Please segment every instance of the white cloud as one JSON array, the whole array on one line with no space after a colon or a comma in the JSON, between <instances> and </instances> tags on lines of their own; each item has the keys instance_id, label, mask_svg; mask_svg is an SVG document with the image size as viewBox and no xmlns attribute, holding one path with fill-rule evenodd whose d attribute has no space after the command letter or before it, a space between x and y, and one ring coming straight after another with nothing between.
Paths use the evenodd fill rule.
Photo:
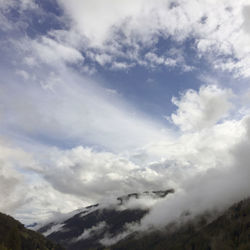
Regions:
<instances>
[{"instance_id":1,"label":"white cloud","mask_svg":"<svg viewBox=\"0 0 250 250\"><path fill-rule=\"evenodd\" d=\"M150 52L146 54L145 57L147 59L154 64L163 64L165 60L164 59L163 57L159 57L154 53Z\"/></svg>"},{"instance_id":2,"label":"white cloud","mask_svg":"<svg viewBox=\"0 0 250 250\"><path fill-rule=\"evenodd\" d=\"M14 5L15 0L14 2L14 0L7 1L9 0L0 0L0 7L1 9L5 9L13 5Z\"/></svg>"},{"instance_id":3,"label":"white cloud","mask_svg":"<svg viewBox=\"0 0 250 250\"><path fill-rule=\"evenodd\" d=\"M176 197L166 209L181 205L175 212L172 217L164 217L162 212L167 203L156 205L152 213L145 222L144 226L148 225L154 221L157 225L179 215L185 207L193 209L190 204L200 198L199 194L194 191L198 189L205 193L213 186L216 193L221 181L223 185L228 185L228 180L233 181L233 177L240 181L241 175L232 174L230 168L239 158L241 162L247 162L247 154L238 156L243 150L234 150L241 145L246 145L245 137L248 126L248 118L241 120L230 120L217 124L213 124L206 129L185 133L179 137L159 140L141 148L141 157L134 157L135 152L131 149L128 153L119 154L112 152L96 150L81 146L66 150L53 148L46 146L41 147L33 141L31 147L24 146L30 153L26 161L22 160L22 166L19 162L20 158L15 162L17 169L24 169L29 172L24 175L30 180L23 187L29 190L26 204L21 203L15 206L15 215L25 221L46 219L56 211L61 212L68 212L106 197L112 197L136 191L157 190L172 187L178 191L172 197ZM217 201L221 199L222 205L227 204L237 198L236 194L243 195L232 188L232 196L219 192L217 196L213 199L211 204L215 205ZM126 207L154 207L152 200L143 199L138 202L132 200ZM203 202L193 213L199 212L209 204ZM21 189L11 192L11 197L16 197ZM11 200L9 196L8 201L4 204L5 208L11 205ZM200 185L199 180L203 180L205 185L203 189ZM13 160L13 153L11 153L8 161ZM245 179L241 185L246 185ZM229 178L223 178L223 174ZM215 176L214 182L210 182ZM32 214L29 210L32 206ZM220 198L225 196L225 200Z\"/></svg>"},{"instance_id":4,"label":"white cloud","mask_svg":"<svg viewBox=\"0 0 250 250\"><path fill-rule=\"evenodd\" d=\"M69 212L79 207L86 206L88 203L80 199L77 199L66 194L61 193L52 188L50 184L43 180L39 174L43 169L38 160L39 160L33 152L24 149L20 147L15 146L6 139L0 139L0 187L1 191L0 196L0 210L5 213L13 215L18 219L22 220L23 223L29 224L35 221L39 222L46 219L54 214L56 211L61 212Z\"/></svg>"},{"instance_id":5,"label":"white cloud","mask_svg":"<svg viewBox=\"0 0 250 250\"><path fill-rule=\"evenodd\" d=\"M49 229L45 232L42 234L47 237L49 235L52 233L60 231L64 225L65 224L58 224L54 225Z\"/></svg>"},{"instance_id":6,"label":"white cloud","mask_svg":"<svg viewBox=\"0 0 250 250\"><path fill-rule=\"evenodd\" d=\"M245 132L242 136L240 141L231 148L231 153L233 157L230 165L221 163L214 168L207 171L199 173L191 178L187 178L182 184L180 189L174 195L170 196L165 200L156 204L152 211L142 222L142 229L151 225L158 226L163 226L176 220L179 221L181 214L186 211L190 211L190 216L184 219L189 219L205 211L211 211L214 209L220 210L225 208L236 202L249 196L249 183L248 178L250 169L249 164L249 117L245 117L242 121L242 125L245 129Z\"/></svg>"},{"instance_id":7,"label":"white cloud","mask_svg":"<svg viewBox=\"0 0 250 250\"><path fill-rule=\"evenodd\" d=\"M0 153L1 151L0 160L0 187L1 191L0 196L0 211L8 213L12 213L18 208L23 205L27 202L27 197L25 187L25 176L20 172L20 168L28 167L34 164L33 160L29 154L18 148L14 148L10 145L8 145L7 141L0 139Z\"/></svg>"},{"instance_id":8,"label":"white cloud","mask_svg":"<svg viewBox=\"0 0 250 250\"><path fill-rule=\"evenodd\" d=\"M111 68L111 69L116 70L124 70L129 68L134 65L132 64L130 64L122 62L113 62Z\"/></svg>"},{"instance_id":9,"label":"white cloud","mask_svg":"<svg viewBox=\"0 0 250 250\"><path fill-rule=\"evenodd\" d=\"M245 7L244 5L243 11L244 23L244 27L246 31L246 32L250 34L250 23L249 19L250 11L250 5L246 5Z\"/></svg>"},{"instance_id":10,"label":"white cloud","mask_svg":"<svg viewBox=\"0 0 250 250\"><path fill-rule=\"evenodd\" d=\"M37 217L41 213L40 217L51 215L52 211L59 210L64 198L68 203L64 203L64 211L68 211L72 210L81 204L83 200L93 203L105 197L116 197L122 194L130 193L135 191L156 190L172 187L177 190L176 199L184 205L177 211L181 211L189 200L189 192L194 192L196 186L192 187L192 191L190 185L194 185L202 178L209 178L208 184L219 170L218 180L215 184L224 179L221 175L230 171L230 166L234 164L235 158L232 149L244 142L245 134L246 118L238 121L227 121L222 124L216 125L211 129L184 135L173 141L165 141L164 144L153 144L144 151L149 158L146 162L135 164L133 161L133 152L129 155L121 155L108 152L98 152L89 148L79 147L68 150L62 150L50 148L35 155L40 167L32 169L41 177L45 179L47 184L42 184L39 189L35 189L34 195L39 193L39 200L34 203L27 204L28 206L32 205ZM139 201L132 200L125 206L129 208L141 207L153 207L156 203L150 199L140 199ZM46 201L46 210L41 214L42 204ZM150 162L152 155L156 159L154 163ZM204 203L200 210L206 207L207 203ZM162 209L167 204L163 203ZM229 195L228 198L236 198ZM221 198L221 202L227 202ZM102 185L97 185L97 183L102 183ZM214 200L213 205L217 203ZM158 219L163 222L165 220ZM157 224L159 220L155 220Z\"/></svg>"},{"instance_id":11,"label":"white cloud","mask_svg":"<svg viewBox=\"0 0 250 250\"><path fill-rule=\"evenodd\" d=\"M247 1L219 1L221 2L207 0L205 1L179 1L174 7L171 1L167 0L151 1L119 1L119 3L111 0L103 2L98 0L92 1L70 1L58 1L72 21L71 26L70 34L79 33L84 37L88 39L88 43L84 39L84 46L99 48L103 54L109 52L114 61L119 53L124 59L147 65L144 59L142 59L140 53L141 49L148 50L149 56L153 51L150 49L153 44L157 43L159 37L170 38L181 43L190 38L196 39L196 47L198 54L213 62L221 56L228 56L228 59L224 58L224 61L218 61L216 65L220 69L232 71L237 75L245 77L249 76L249 67L250 39L248 26L248 10ZM131 49L125 53L121 53L121 47L128 47ZM227 66L231 59L237 58L238 62L233 62L230 67ZM152 58L154 62L161 63L163 59L159 57L157 60ZM167 66L173 67L175 62L171 61L171 63L166 63ZM122 37L118 34L122 32ZM77 46L81 46L81 41Z\"/></svg>"},{"instance_id":12,"label":"white cloud","mask_svg":"<svg viewBox=\"0 0 250 250\"><path fill-rule=\"evenodd\" d=\"M34 9L38 7L36 3L32 0L22 0L18 1L14 0L0 0L0 9L7 10L13 7L17 8L21 11L29 9Z\"/></svg>"},{"instance_id":13,"label":"white cloud","mask_svg":"<svg viewBox=\"0 0 250 250\"><path fill-rule=\"evenodd\" d=\"M174 6L168 1L163 0L151 1L72 1L58 0L66 13L59 21L65 21L68 30L49 30L45 36L38 36L33 40L27 37L11 43L15 45L15 63L18 67L16 74L2 75L5 82L0 88L1 120L1 132L23 149L21 150L1 144L0 186L3 193L0 204L1 210L13 213L24 221L36 220L46 218L54 212L67 212L95 201L104 196L130 192L173 187L179 191L167 209L177 213L168 215L177 216L182 209L191 204L202 198L196 191L201 191L209 197L212 205L225 196L223 202L234 201L236 196L241 198L248 188L246 177L250 175L247 169L249 159L248 155L249 143L243 139L247 119L242 121L240 117L248 114L247 103L236 118L228 116L231 106L231 90L210 85L201 87L199 91L188 90L179 98L172 99L178 110L171 117L174 124L180 127L184 133L178 136L173 132L163 131L161 125L137 111L113 91L100 87L103 83L97 83L74 72L67 64L76 64L85 72L94 73L92 62L113 69L127 69L137 64L152 67L158 65L177 66L185 70L193 69L190 65L186 65L185 51L182 47L186 40L195 39L191 49L212 62L216 68L232 71L238 76L249 76L249 25L248 18L249 8L244 1L180 1ZM13 23L6 18L5 11L14 6L18 1L0 1L3 12L0 18L5 30L11 29ZM160 37L168 39L170 45L163 54L153 48ZM153 213L153 217L159 215L155 221L161 220L165 223L169 218L161 217L161 213L167 204L163 203ZM23 8L31 8L33 1L21 1ZM235 189L229 185L229 181L242 184ZM210 190L219 191L218 196L211 197ZM208 204L203 203L197 209L205 208ZM22 55L25 65L19 65ZM224 188L233 192L225 195ZM132 206L145 205L143 200L142 204L128 204ZM85 58L93 60L88 65ZM212 78L208 84L216 84ZM235 171L223 170L232 167ZM51 144L60 147L52 149ZM241 171L236 171L236 164Z\"/></svg>"},{"instance_id":14,"label":"white cloud","mask_svg":"<svg viewBox=\"0 0 250 250\"><path fill-rule=\"evenodd\" d=\"M34 9L38 8L38 6L35 2L34 0L21 0L21 10L30 9Z\"/></svg>"},{"instance_id":15,"label":"white cloud","mask_svg":"<svg viewBox=\"0 0 250 250\"><path fill-rule=\"evenodd\" d=\"M103 66L107 64L112 62L112 56L102 53L104 54L97 54L91 53L92 59L93 59L97 62L102 66ZM90 52L88 55L90 56Z\"/></svg>"},{"instance_id":16,"label":"white cloud","mask_svg":"<svg viewBox=\"0 0 250 250\"><path fill-rule=\"evenodd\" d=\"M176 113L171 115L171 119L175 125L179 126L183 131L201 129L211 126L217 123L221 119L226 117L231 107L230 98L232 96L232 92L227 89L221 89L212 84L207 86L202 86L198 92L191 90L186 91L182 96L180 100L176 98L172 98L172 102L178 107Z\"/></svg>"},{"instance_id":17,"label":"white cloud","mask_svg":"<svg viewBox=\"0 0 250 250\"><path fill-rule=\"evenodd\" d=\"M30 77L28 73L26 71L22 70L18 70L17 69L16 74L22 77L26 80L28 80Z\"/></svg>"},{"instance_id":18,"label":"white cloud","mask_svg":"<svg viewBox=\"0 0 250 250\"><path fill-rule=\"evenodd\" d=\"M58 42L50 38L43 36L40 41L33 41L33 47L38 56L41 60L42 61L48 64L59 64L63 62L68 63L74 63L83 62L84 58L81 53L77 50L71 47L69 47Z\"/></svg>"},{"instance_id":19,"label":"white cloud","mask_svg":"<svg viewBox=\"0 0 250 250\"><path fill-rule=\"evenodd\" d=\"M72 195L62 193L53 188L53 186L42 178L39 174L33 174L30 170L29 174L26 172L26 180L28 177L29 182L26 181L24 188L26 196L26 200L21 204L19 204L11 214L24 223L29 224L35 222L42 223L52 218L58 218L58 214L67 213L72 212L80 207L84 207L90 204L85 199L81 199ZM25 196L21 196L22 198Z\"/></svg>"},{"instance_id":20,"label":"white cloud","mask_svg":"<svg viewBox=\"0 0 250 250\"><path fill-rule=\"evenodd\" d=\"M14 215L26 222L48 218L56 211L61 212L68 212L94 202L104 197L116 196L132 192L170 188L183 189L185 180L192 178L199 173L203 173L209 169L214 169L222 164L229 165L233 162L231 148L241 140L244 130L241 120L233 120L229 116L226 121L222 119L231 106L229 100L232 95L231 91L227 89L222 89L213 85L204 86L197 92L188 90L177 102L182 113L175 113L181 117L183 122L180 126L186 126L190 121L193 131L187 131L178 137L172 134L161 132L161 125L138 113L129 105L124 102L119 95L112 95L96 83L80 76L65 67L63 72L32 72L41 82L42 86L30 78L20 83L22 79L16 75L9 76L8 84L2 86L0 93L1 99L1 115L2 119L1 128L16 144L21 146L25 154L32 155L24 162L15 161L15 168L23 173L20 178L29 179L16 188L8 188L10 196L3 206L5 210L12 206ZM12 203L23 189L28 190L25 204L21 203ZM47 144L62 146L65 141L70 141L74 145L92 145L92 147L80 146L67 146L69 149L53 148ZM130 203L131 207L149 205L150 201L146 200L139 204ZM16 178L16 174L10 174L12 178L1 183L12 183ZM200 115L192 115L191 108ZM9 157L6 161L10 163L14 157ZM192 107L187 109L188 115L183 111L188 107ZM41 147L40 137L44 140Z\"/></svg>"},{"instance_id":21,"label":"white cloud","mask_svg":"<svg viewBox=\"0 0 250 250\"><path fill-rule=\"evenodd\" d=\"M131 233L134 231L132 230L127 229L127 231L125 231L115 236L109 235L105 235L105 237L99 241L102 245L107 246L107 247L113 245L126 237Z\"/></svg>"},{"instance_id":22,"label":"white cloud","mask_svg":"<svg viewBox=\"0 0 250 250\"><path fill-rule=\"evenodd\" d=\"M47 63L56 63L60 61L68 63L78 63L83 60L82 51L93 61L105 67L125 70L138 64L148 67L154 67L155 63L168 67L179 67L184 71L191 71L196 63L191 60L184 49L187 41L194 40L190 48L217 69L229 71L238 77L246 77L250 75L249 66L250 40L248 19L249 5L248 0L232 1L222 1L218 2L209 0L204 1L196 0L191 2L183 0L174 5L170 0L145 1L141 0L134 1L130 0L124 0L120 1L108 0L104 2L100 0L74 1L58 0L58 4L64 10L64 15L60 20L68 28L59 30L50 29L45 35L33 42L34 48L38 53L43 61ZM178 49L181 53L179 58L164 56L151 57L157 54L154 48L160 38L167 39L165 53L172 49ZM39 8L32 0L22 0L19 5L16 1L1 1L2 9L11 8L25 9ZM0 16L0 21L4 30L9 29L14 24L11 20L7 21L4 12ZM186 57L190 63L186 66Z\"/></svg>"},{"instance_id":23,"label":"white cloud","mask_svg":"<svg viewBox=\"0 0 250 250\"><path fill-rule=\"evenodd\" d=\"M249 152L250 146L249 142L250 128L250 119L248 115L238 122L243 130L244 130L240 137L240 140L235 144L231 144L229 151L231 156L230 162L217 162L214 168L209 169L206 171L197 172L193 175L187 175L188 170L184 171L182 168L184 175L183 180L179 179L179 185L174 194L168 196L164 199L159 200L154 205L148 214L144 217L140 223L127 224L127 230L124 232L113 238L104 238L103 244L112 244L136 231L141 231L145 232L145 230L164 228L168 224L174 222L178 225L191 219L205 212L212 212L212 215L215 216L225 209L232 205L232 204L248 197L250 193L249 188L249 183L248 178L250 170L249 163Z\"/></svg>"},{"instance_id":24,"label":"white cloud","mask_svg":"<svg viewBox=\"0 0 250 250\"><path fill-rule=\"evenodd\" d=\"M132 15L137 15L141 9L143 1L142 0L132 1L122 0L118 2L113 0L101 1L102 0L84 1L75 1L57 0L63 7L66 13L72 20L72 26L76 27L76 29L89 39L89 42L94 45L103 43L106 39L107 40L110 34L110 29L116 25L119 25L123 19Z\"/></svg>"},{"instance_id":25,"label":"white cloud","mask_svg":"<svg viewBox=\"0 0 250 250\"><path fill-rule=\"evenodd\" d=\"M0 172L0 183L1 193L0 197L1 199L0 208L2 212L6 212L11 213L17 208L25 202L24 197L20 198L19 194L20 195L24 196L24 190L16 190L21 188L21 184L20 183L22 180L21 176L15 171L11 169L6 167L5 165L6 164L1 161Z\"/></svg>"},{"instance_id":26,"label":"white cloud","mask_svg":"<svg viewBox=\"0 0 250 250\"><path fill-rule=\"evenodd\" d=\"M162 182L163 176L155 171L141 166L137 165L124 156L107 152L96 152L89 148L79 147L68 150L56 150L50 149L50 153L46 153L46 161L40 158L40 164L45 167L41 170L39 168L38 172L58 191L65 194L69 194L83 200L93 203L106 197L117 197L123 194L131 193L135 190L142 192L148 189L151 190L157 190L163 184ZM102 185L98 185L97 183L102 183Z\"/></svg>"},{"instance_id":27,"label":"white cloud","mask_svg":"<svg viewBox=\"0 0 250 250\"><path fill-rule=\"evenodd\" d=\"M104 230L106 226L106 222L102 221L104 222L101 222L96 225L91 227L91 228L84 230L82 234L76 238L73 239L74 242L80 241L88 238L91 237L92 234L96 234L95 235L99 232Z\"/></svg>"}]
</instances>

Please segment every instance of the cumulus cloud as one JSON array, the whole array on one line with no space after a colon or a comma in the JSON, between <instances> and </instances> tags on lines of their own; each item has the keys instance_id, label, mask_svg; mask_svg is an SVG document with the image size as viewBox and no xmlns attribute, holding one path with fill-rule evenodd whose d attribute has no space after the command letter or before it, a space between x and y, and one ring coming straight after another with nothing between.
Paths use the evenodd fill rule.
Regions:
<instances>
[{"instance_id":1,"label":"cumulus cloud","mask_svg":"<svg viewBox=\"0 0 250 250\"><path fill-rule=\"evenodd\" d=\"M58 2L65 12L65 14L71 21L71 28L68 32L70 37L70 42L75 44L79 48L98 48L98 54L109 54L115 62L117 57L143 65L152 66L152 62L146 62L153 51L150 49L152 45L157 43L160 37L165 38L171 37L172 39L184 44L187 39L192 38L196 41L194 47L199 55L214 63L215 67L226 70L232 71L236 75L245 77L249 76L249 60L248 60L250 49L247 15L248 11L247 1L242 0L237 2L233 1L195 1L190 2L184 1L179 1L174 6L170 0L150 1L121 1L117 2L112 0L103 2L98 0L94 1L75 1L71 2L60 0ZM155 62L162 63L163 57L150 57ZM171 62L166 61L165 65L169 67L177 65L172 58ZM61 38L62 31L56 34L54 31L55 36ZM123 53L121 48L131 48ZM76 34L86 38L84 39L78 39ZM84 40L84 46L80 41ZM195 10L196 15L192 15ZM108 45L112 44L112 48ZM142 53L143 49L146 53Z\"/></svg>"},{"instance_id":2,"label":"cumulus cloud","mask_svg":"<svg viewBox=\"0 0 250 250\"><path fill-rule=\"evenodd\" d=\"M242 140L231 148L231 151L233 158L230 165L223 165L222 163L215 168L198 174L191 178L186 179L178 191L173 195L167 197L164 201L157 203L148 216L143 219L142 226L163 226L169 223L177 220L178 221L181 215L186 211L190 212L190 217L195 216L202 212L216 209L220 211L231 205L231 204L249 196L249 187L250 189L248 178L250 169L249 164L249 138L249 117L245 117L242 121L242 125L245 129L245 133L242 136Z\"/></svg>"},{"instance_id":3,"label":"cumulus cloud","mask_svg":"<svg viewBox=\"0 0 250 250\"><path fill-rule=\"evenodd\" d=\"M221 89L213 85L209 85L200 87L199 92L191 90L186 91L179 100L176 98L172 98L172 102L178 107L176 113L171 115L171 119L175 125L179 126L183 131L194 130L205 128L213 125L226 116L231 107L230 98L232 95L231 91L227 89Z\"/></svg>"},{"instance_id":4,"label":"cumulus cloud","mask_svg":"<svg viewBox=\"0 0 250 250\"><path fill-rule=\"evenodd\" d=\"M41 41L34 41L33 44L34 51L36 52L41 61L50 64L54 65L56 63L64 63L62 62L69 63L74 63L83 62L84 58L81 53L77 50L71 47L69 47L58 42L50 38L43 36L45 37L42 37Z\"/></svg>"},{"instance_id":5,"label":"cumulus cloud","mask_svg":"<svg viewBox=\"0 0 250 250\"><path fill-rule=\"evenodd\" d=\"M1 191L0 196L0 210L9 213L13 213L16 209L25 204L27 197L25 187L25 176L20 172L20 168L27 166L33 165L34 163L30 155L22 150L18 148L14 148L2 139L0 141L0 153L1 151L0 160L0 187ZM17 170L16 167L18 164L19 168Z\"/></svg>"},{"instance_id":6,"label":"cumulus cloud","mask_svg":"<svg viewBox=\"0 0 250 250\"><path fill-rule=\"evenodd\" d=\"M70 2L63 0L57 1L62 5L66 13L72 20L72 25L77 27L77 31L78 30L89 39L91 43L95 44L99 44L104 42L109 36L109 32L112 27L119 24L123 19L132 15L138 14L141 8L143 1L140 0L135 2L122 0L118 2L117 1L109 0L104 2L99 0L89 1L81 2L83 1L76 1Z\"/></svg>"},{"instance_id":7,"label":"cumulus cloud","mask_svg":"<svg viewBox=\"0 0 250 250\"><path fill-rule=\"evenodd\" d=\"M214 68L231 72L237 77L249 77L249 67L250 39L248 26L248 9L247 0L233 1L222 1L218 2L209 0L203 1L196 0L191 2L187 1L179 1L174 5L171 0L148 1L121 1L117 2L112 0L104 1L72 1L58 0L57 3L64 13L58 20L64 28L56 29L50 28L47 33L42 35L35 40L33 49L39 53L41 59L46 62L58 60L68 63L77 63L82 62L85 56L93 62L110 69L126 70L137 65L149 67L161 66L173 68L178 67L183 71L193 70L196 62L191 59L184 49L191 40L193 41L190 48L198 57L211 63ZM11 8L26 9L39 8L32 0L22 0L19 4L15 1L1 1L2 9ZM161 39L165 40L167 45L159 56L153 48ZM0 14L0 21L2 20L2 28L6 29L15 24L10 20L6 19L6 13ZM181 52L178 58L171 56L170 51L174 48ZM30 26L24 18L21 30ZM195 10L196 15L192 15Z\"/></svg>"},{"instance_id":8,"label":"cumulus cloud","mask_svg":"<svg viewBox=\"0 0 250 250\"><path fill-rule=\"evenodd\" d=\"M91 199L98 195L104 195L103 191L105 190L106 194L111 193L119 185L125 185L122 190L130 189L133 173L139 167L124 159L109 153L94 153L91 149L80 147L67 151L61 151L57 157L55 151L51 155L57 162L51 161L51 166L48 166L48 170L45 170L45 178L49 180L55 188L64 193L69 193ZM70 182L73 178L75 180L71 184L65 185L65 184ZM101 186L95 184L102 182ZM129 172L131 176L126 176ZM53 164L53 170L51 168Z\"/></svg>"},{"instance_id":9,"label":"cumulus cloud","mask_svg":"<svg viewBox=\"0 0 250 250\"><path fill-rule=\"evenodd\" d=\"M162 184L156 183L164 177L155 171L137 165L125 157L108 152L95 152L89 148L78 147L66 151L56 150L58 151L52 150L49 156L47 155L46 161L48 161L42 171L39 171L50 184L61 193L73 195L90 203L103 199L103 197L115 198L122 194L132 193L136 190L141 192L147 189L151 190L158 189ZM97 183L102 183L102 185L97 185Z\"/></svg>"},{"instance_id":10,"label":"cumulus cloud","mask_svg":"<svg viewBox=\"0 0 250 250\"><path fill-rule=\"evenodd\" d=\"M0 194L1 201L0 206L0 210L4 212L11 213L17 208L21 205L23 205L23 199L18 196L23 192L16 194L17 188L20 188L20 175L14 171L9 169L7 169L3 166L3 162L1 162L0 173L0 180L1 196Z\"/></svg>"},{"instance_id":11,"label":"cumulus cloud","mask_svg":"<svg viewBox=\"0 0 250 250\"><path fill-rule=\"evenodd\" d=\"M241 136L241 140L237 143L232 145L229 150L232 156L230 163L226 162L221 162L216 165L215 168L208 169L207 171L197 172L195 175L191 176L186 175L180 182L174 193L169 195L163 199L159 199L151 208L146 216L138 223L127 224L125 231L115 237L110 237L106 236L101 242L102 244L107 245L113 244L126 237L130 234L136 231L138 232L147 230L158 229L162 229L167 225L174 222L177 226L207 212L211 212L215 217L234 203L246 198L249 197L250 191L249 192L250 186L248 179L250 170L249 163L249 153L250 146L249 142L250 120L249 116L245 116L240 122L244 132Z\"/></svg>"},{"instance_id":12,"label":"cumulus cloud","mask_svg":"<svg viewBox=\"0 0 250 250\"><path fill-rule=\"evenodd\" d=\"M43 168L39 164L38 158L30 151L28 152L23 148L15 146L7 140L1 138L0 143L0 186L1 190L0 197L0 210L5 213L14 215L24 223L28 224L37 221L44 220L56 212L69 212L79 207L85 206L88 204L83 200L74 198L69 195L61 193L52 188L50 184L41 178L38 173Z\"/></svg>"}]
</instances>

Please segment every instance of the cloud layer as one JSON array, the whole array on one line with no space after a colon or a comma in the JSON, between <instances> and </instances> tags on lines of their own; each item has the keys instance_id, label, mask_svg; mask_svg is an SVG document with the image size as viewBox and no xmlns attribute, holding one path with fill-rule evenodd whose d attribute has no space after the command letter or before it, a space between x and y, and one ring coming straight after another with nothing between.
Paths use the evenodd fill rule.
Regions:
<instances>
[{"instance_id":1,"label":"cloud layer","mask_svg":"<svg viewBox=\"0 0 250 250\"><path fill-rule=\"evenodd\" d=\"M170 188L176 188L176 194L156 206L144 222L147 226L154 221L158 225L161 221L165 223L178 216L185 208L197 213L203 209L217 205L224 206L249 194L247 181L249 161L249 88L246 83L249 79L250 51L249 6L246 1L187 1L181 0L174 3L168 0L146 1L116 1L110 0L72 1L60 0L48 9L32 0L12 1L1 0L0 4L1 46L2 59L0 63L1 80L0 85L0 152L0 187L2 191L0 210L13 214L25 222L44 219L56 213L67 212L107 197L113 197L130 192ZM172 78L165 80L174 87L181 81L182 90L165 106L174 106L170 113L162 114L167 120L143 112L128 101L122 93L105 85L102 75L108 72L122 72L129 75L128 69L139 69L152 72L162 69L177 72L183 77L171 83ZM213 77L202 77L206 84L189 88L185 73L194 74L198 78L212 68ZM238 85L223 81L217 76L226 71L232 82L241 77ZM164 216L165 207L170 213ZM208 201L202 200L205 195Z\"/></svg>"},{"instance_id":2,"label":"cloud layer","mask_svg":"<svg viewBox=\"0 0 250 250\"><path fill-rule=\"evenodd\" d=\"M157 214L159 221L167 221L179 216L177 214L161 220L158 206L162 209L173 203L169 208L172 212L172 206L181 206L173 211L180 211L198 209L193 212L198 213L203 209L228 204L247 195L248 182L244 181L247 174L242 169L248 170L248 156L247 152L248 144L249 119L246 115L237 120L214 120L202 128L193 126L191 131L186 130L178 136L155 138L150 136L151 141L147 144L143 143L134 147L127 148L127 144L123 144L123 149L120 153L103 150L99 150L84 146L80 146L69 149L64 149L43 145L33 139L31 149L30 142L19 144L19 148L9 147L2 142L2 152L6 152L6 156L2 155L1 183L4 197L9 192L7 202L1 202L1 210L10 211L11 206L23 220L31 220L38 215L40 219L44 219L56 212L66 212L107 198L113 198L123 194L139 191L175 188L176 192L173 196L173 201L169 201L156 206L151 215ZM218 101L218 93L233 95L231 91L212 86L202 86L198 92L189 91L203 103L207 101L207 95L198 95L204 90L209 91L209 99ZM185 98L185 104L181 110L192 114L193 98ZM193 125L196 120L190 115L184 124L188 127ZM66 137L71 135L66 124L62 129ZM28 132L38 128L25 119L29 123ZM27 209L31 205L33 212L33 216L27 215ZM105 138L98 137L99 142L108 145ZM158 219L146 219L146 226L152 220L157 224ZM226 107L230 107L229 103L221 98L222 104L227 103ZM195 207L198 200L201 208ZM203 115L205 108L198 111ZM207 197L203 204L202 197ZM197 112L196 105L193 112ZM230 186L233 181L235 186ZM202 117L206 117L206 111ZM25 124L23 119L21 126ZM29 191L26 195L24 190ZM15 121L15 126L19 124Z\"/></svg>"}]
</instances>

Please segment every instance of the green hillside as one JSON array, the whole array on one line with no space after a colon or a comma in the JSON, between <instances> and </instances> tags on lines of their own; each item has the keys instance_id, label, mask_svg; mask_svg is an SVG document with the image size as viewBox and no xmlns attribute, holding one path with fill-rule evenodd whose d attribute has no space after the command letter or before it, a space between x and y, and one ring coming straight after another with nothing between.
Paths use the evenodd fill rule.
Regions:
<instances>
[{"instance_id":1,"label":"green hillside","mask_svg":"<svg viewBox=\"0 0 250 250\"><path fill-rule=\"evenodd\" d=\"M19 222L11 217L7 215L0 213L0 250L63 250L63 248L51 242L39 233L26 229L23 224Z\"/></svg>"}]
</instances>

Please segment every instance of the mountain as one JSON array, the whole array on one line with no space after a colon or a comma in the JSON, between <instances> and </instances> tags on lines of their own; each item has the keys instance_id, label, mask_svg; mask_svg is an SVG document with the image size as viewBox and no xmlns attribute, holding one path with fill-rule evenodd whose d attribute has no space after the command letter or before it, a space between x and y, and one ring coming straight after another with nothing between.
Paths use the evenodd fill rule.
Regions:
<instances>
[{"instance_id":1,"label":"mountain","mask_svg":"<svg viewBox=\"0 0 250 250\"><path fill-rule=\"evenodd\" d=\"M234 250L250 250L250 199L246 199L234 205L216 219L209 223L206 220L207 216L201 216L194 221L190 221L176 230L171 232L171 228L167 227L164 231L157 231L146 233L143 235L133 235L121 241L109 248L111 250L127 250L131 249L142 250L153 250L151 249L160 250Z\"/></svg>"},{"instance_id":2,"label":"mountain","mask_svg":"<svg viewBox=\"0 0 250 250\"><path fill-rule=\"evenodd\" d=\"M154 230L143 232L128 231L126 223L137 223L149 212L150 208L135 206L131 206L135 200L148 197L157 199L163 198L174 190L165 190L167 191L147 192L141 194L135 193L117 198L117 205L104 205L98 204L81 209L56 222L52 222L44 226L38 230L50 239L61 244L68 250L86 250L84 249L106 250L184 250L250 250L250 199L244 200L234 205L225 211L220 213L213 211L207 212L187 221L183 222L173 223L160 230Z\"/></svg>"},{"instance_id":3,"label":"mountain","mask_svg":"<svg viewBox=\"0 0 250 250\"><path fill-rule=\"evenodd\" d=\"M76 211L72 214L66 216L66 218L60 219L56 222L52 222L40 228L39 232L43 233L47 238L59 243L69 250L79 250L99 248L103 248L103 239L108 238L112 240L126 231L126 224L139 222L149 211L149 208L133 204L134 200L152 199L152 200L166 197L169 194L174 192L173 188L168 190L139 193L133 193L126 195L117 198L116 203L110 204L98 204L81 209Z\"/></svg>"},{"instance_id":4,"label":"mountain","mask_svg":"<svg viewBox=\"0 0 250 250\"><path fill-rule=\"evenodd\" d=\"M25 228L23 224L11 217L5 214L0 213L0 250L63 250L63 248L58 245L53 243L47 239L41 234L31 230Z\"/></svg>"}]
</instances>

